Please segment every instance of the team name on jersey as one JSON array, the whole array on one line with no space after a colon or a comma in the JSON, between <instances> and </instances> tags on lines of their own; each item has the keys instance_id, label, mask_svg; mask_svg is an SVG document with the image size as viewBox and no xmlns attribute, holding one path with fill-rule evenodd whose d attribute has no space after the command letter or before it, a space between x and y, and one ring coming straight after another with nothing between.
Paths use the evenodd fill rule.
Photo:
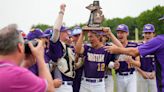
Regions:
<instances>
[{"instance_id":1,"label":"team name on jersey","mask_svg":"<svg viewBox=\"0 0 164 92\"><path fill-rule=\"evenodd\" d=\"M128 43L127 47L136 47L138 45L136 44L131 44L133 43L129 44Z\"/></svg>"},{"instance_id":2,"label":"team name on jersey","mask_svg":"<svg viewBox=\"0 0 164 92\"><path fill-rule=\"evenodd\" d=\"M88 61L95 62L104 62L104 54L99 54L87 53L88 57Z\"/></svg>"}]
</instances>

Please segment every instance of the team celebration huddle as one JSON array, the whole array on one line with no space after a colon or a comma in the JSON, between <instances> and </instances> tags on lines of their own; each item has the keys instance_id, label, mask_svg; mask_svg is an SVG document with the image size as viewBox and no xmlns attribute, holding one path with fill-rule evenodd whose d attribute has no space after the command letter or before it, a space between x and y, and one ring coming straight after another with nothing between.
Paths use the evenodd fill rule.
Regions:
<instances>
[{"instance_id":1,"label":"team celebration huddle","mask_svg":"<svg viewBox=\"0 0 164 92\"><path fill-rule=\"evenodd\" d=\"M138 41L133 41L129 40L129 35L131 31L126 23L119 23L114 31L108 26L102 26L100 25L104 19L104 16L98 1L94 1L94 2L85 8L89 9L91 11L88 23L84 26L75 26L71 28L68 27L63 24L63 19L66 12L66 4L59 5L59 9L57 13L56 20L55 19L53 27L43 30L39 28L33 28L26 34L23 30L19 30L16 24L10 24L0 29L0 92L164 92L164 34L160 34L156 35L156 26L150 21L142 25L142 39ZM164 23L164 14L154 21L158 21L160 24Z\"/></svg>"}]
</instances>

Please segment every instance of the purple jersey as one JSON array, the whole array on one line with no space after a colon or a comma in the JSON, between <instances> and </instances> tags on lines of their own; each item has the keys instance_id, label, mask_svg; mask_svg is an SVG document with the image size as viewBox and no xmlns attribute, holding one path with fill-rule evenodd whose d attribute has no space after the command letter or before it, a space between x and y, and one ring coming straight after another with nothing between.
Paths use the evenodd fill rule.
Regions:
<instances>
[{"instance_id":1,"label":"purple jersey","mask_svg":"<svg viewBox=\"0 0 164 92\"><path fill-rule=\"evenodd\" d=\"M61 42L59 40L55 43L51 41L50 42L49 50L46 54L46 56L52 59L52 61L57 62L57 59L62 57L64 53L64 49Z\"/></svg>"},{"instance_id":2,"label":"purple jersey","mask_svg":"<svg viewBox=\"0 0 164 92\"><path fill-rule=\"evenodd\" d=\"M50 59L55 62L57 62L57 59L61 58L65 52L65 51L61 42L59 40L55 43L51 41L50 40L50 45L49 50L46 54L46 56ZM71 81L74 79L69 77L68 77L61 73L62 77L62 80L65 81Z\"/></svg>"},{"instance_id":3,"label":"purple jersey","mask_svg":"<svg viewBox=\"0 0 164 92\"><path fill-rule=\"evenodd\" d=\"M111 61L112 61L112 60L114 56L111 54L105 51L103 47L96 49L93 48L89 46L85 45L84 46L84 58L85 56L84 65L84 76L88 78L103 78L104 76L105 68L107 64Z\"/></svg>"},{"instance_id":4,"label":"purple jersey","mask_svg":"<svg viewBox=\"0 0 164 92\"><path fill-rule=\"evenodd\" d=\"M61 42L59 40L55 43L54 44L51 40L50 43L50 45L48 49L45 50L45 54L44 59L45 57L45 62L47 63L51 60L55 62L57 62L57 59L62 57L64 53L64 49ZM36 63L35 65L34 65L28 69L31 71L35 74L38 75L38 67ZM61 73L63 81L72 81L73 79L69 77L68 77Z\"/></svg>"},{"instance_id":5,"label":"purple jersey","mask_svg":"<svg viewBox=\"0 0 164 92\"><path fill-rule=\"evenodd\" d=\"M156 64L155 62L156 66L155 68L156 72L156 76L157 84L158 92L164 92L164 78L163 80L164 76L164 62L163 64L164 58L164 35L160 35L152 39L143 45L139 46L138 49L141 56L145 56L149 54L154 54L156 59Z\"/></svg>"},{"instance_id":6,"label":"purple jersey","mask_svg":"<svg viewBox=\"0 0 164 92\"><path fill-rule=\"evenodd\" d=\"M155 56L150 54L151 55L141 56L140 59L141 64L140 68L145 71L147 72L151 72L154 71L155 65ZM143 42L138 45L143 45L144 43Z\"/></svg>"},{"instance_id":7,"label":"purple jersey","mask_svg":"<svg viewBox=\"0 0 164 92\"><path fill-rule=\"evenodd\" d=\"M116 70L117 73L127 72L131 72L131 73L136 69L132 68L128 68L128 64L124 61L120 61L120 63L119 61L120 65L119 69ZM133 47L137 47L138 46L137 43L133 42L128 42L127 46L126 47L126 48ZM134 56L133 59L135 59ZM121 55L120 54L120 56L121 56Z\"/></svg>"}]
</instances>

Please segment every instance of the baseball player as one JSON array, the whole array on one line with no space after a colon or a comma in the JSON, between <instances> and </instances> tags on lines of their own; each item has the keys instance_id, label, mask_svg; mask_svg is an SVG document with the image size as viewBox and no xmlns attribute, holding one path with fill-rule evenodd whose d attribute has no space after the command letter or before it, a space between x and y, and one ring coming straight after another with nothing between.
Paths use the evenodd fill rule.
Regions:
<instances>
[{"instance_id":1,"label":"baseball player","mask_svg":"<svg viewBox=\"0 0 164 92\"><path fill-rule=\"evenodd\" d=\"M164 66L163 62L164 58L164 34L160 34L162 35L159 35L151 39L151 40L144 44L140 46L137 47L139 48L121 48L114 45L105 47L107 51L111 51L109 52L118 54L122 53L120 54L125 54L133 56L140 56L138 55L145 56L151 54L155 55L155 68L156 76L157 88L158 91L156 92L164 92L164 80L163 82L164 74L164 70L163 72ZM164 21L164 15L163 17L158 20Z\"/></svg>"},{"instance_id":2,"label":"baseball player","mask_svg":"<svg viewBox=\"0 0 164 92\"><path fill-rule=\"evenodd\" d=\"M112 75L112 69L111 69L107 67L105 73L105 92L113 92L114 90L114 81ZM107 46L111 44L111 43L108 42L110 38L105 34L101 34L101 36L100 40L103 44ZM113 62L114 62L114 61L113 60Z\"/></svg>"},{"instance_id":3,"label":"baseball player","mask_svg":"<svg viewBox=\"0 0 164 92\"><path fill-rule=\"evenodd\" d=\"M141 65L141 67L136 69L138 70L138 71L137 76L138 74L137 78L138 82L137 80L137 92L157 92L156 83L155 72L154 67L155 69L155 56L150 54L151 55L148 55L140 57ZM138 45L141 45L145 43L151 39L155 36L155 32L154 34L155 30L154 25L150 24L145 24L147 25L144 25L143 31L143 35L144 39L143 42L142 42Z\"/></svg>"},{"instance_id":4,"label":"baseball player","mask_svg":"<svg viewBox=\"0 0 164 92\"><path fill-rule=\"evenodd\" d=\"M62 21L61 21L64 14L65 6L63 6L62 8L61 6L61 11L58 13L63 16L57 16L59 17L57 21L56 20L55 25L53 29L52 37L50 39L50 47L46 54L50 61L51 61L55 62L57 66L53 72L54 76L54 78L57 78L61 80L62 81L62 85L58 88L57 87L56 92L73 92L72 86L73 82L73 78L75 77L74 64L74 58L72 50L69 45L70 43L68 28L64 26L60 26L62 25ZM59 26L59 30L58 28Z\"/></svg>"},{"instance_id":5,"label":"baseball player","mask_svg":"<svg viewBox=\"0 0 164 92\"><path fill-rule=\"evenodd\" d=\"M133 58L126 55L121 54L121 56L120 54L118 60L115 61L120 63L120 67L119 65L118 69L116 69L116 73L117 83L116 82L117 88L117 92L137 92L137 84L135 70L132 66L131 68L131 64L129 64L129 62L133 63L137 63L139 67L140 65L139 57L137 60L137 58ZM125 48L133 47L137 47L137 43L133 42L129 42L127 38L129 34L129 30L127 25L123 24L120 24L116 29L117 33L117 37L118 39L122 44Z\"/></svg>"},{"instance_id":6,"label":"baseball player","mask_svg":"<svg viewBox=\"0 0 164 92\"><path fill-rule=\"evenodd\" d=\"M53 31L52 29L50 33L49 31L50 34L43 33L39 30L37 28L37 30L35 29L28 34L27 37L28 40L33 40L35 38L41 38L45 41L46 45L45 54L45 60L47 64L50 62L57 62L58 59L62 57L64 52L63 51L62 45L58 40L60 31L58 30L62 29L61 27L64 13L65 9L65 4L61 4L60 7L60 11L54 26ZM54 79L54 87L59 88L62 83L62 77L61 79L57 78L59 79ZM36 64L34 65L29 69L32 71L36 74L38 74L38 69ZM59 50L57 53L56 49L60 49ZM45 35L44 37L41 35ZM56 33L53 32L55 31ZM50 39L48 38L51 37ZM49 36L50 35L52 36Z\"/></svg>"},{"instance_id":7,"label":"baseball player","mask_svg":"<svg viewBox=\"0 0 164 92\"><path fill-rule=\"evenodd\" d=\"M88 35L89 41L91 45L92 46L84 45L83 47L83 41L84 33L86 32L82 31L76 45L75 46L75 50L76 52L84 55L84 74L82 78L80 89L80 92L105 92L105 85L104 81L105 69L108 64L113 57L113 55L105 51L104 46L104 45L101 41L100 43L100 38L99 31L88 31ZM114 43L115 44L119 46L123 46L121 44L111 32L109 28L104 28L103 31L107 33L111 38Z\"/></svg>"},{"instance_id":8,"label":"baseball player","mask_svg":"<svg viewBox=\"0 0 164 92\"><path fill-rule=\"evenodd\" d=\"M74 46L75 46L77 41L79 37L81 32L82 32L82 29L78 26L76 26L72 31L70 36L72 39L73 44L72 42L72 47L75 57L75 67L76 71L75 69L76 74L74 79L73 82L73 92L79 92L81 81L82 73L83 69L82 65L83 67L83 63L82 59L83 61L83 56L79 54L75 53L75 49Z\"/></svg>"}]
</instances>

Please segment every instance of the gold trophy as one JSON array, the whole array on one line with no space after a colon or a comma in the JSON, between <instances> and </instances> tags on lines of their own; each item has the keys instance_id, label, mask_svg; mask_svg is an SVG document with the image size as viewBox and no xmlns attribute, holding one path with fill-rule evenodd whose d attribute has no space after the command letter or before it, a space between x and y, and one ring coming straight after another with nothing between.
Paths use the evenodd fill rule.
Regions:
<instances>
[{"instance_id":1,"label":"gold trophy","mask_svg":"<svg viewBox=\"0 0 164 92\"><path fill-rule=\"evenodd\" d=\"M102 13L101 9L102 9L99 4L99 1L95 0L97 1L93 1L93 4L88 5L90 6L85 7L91 11L89 19L87 26L82 28L82 29L88 31L86 30L90 31L88 30L94 30L101 31L102 30L102 26L101 28L100 25L104 19L104 15Z\"/></svg>"}]
</instances>

